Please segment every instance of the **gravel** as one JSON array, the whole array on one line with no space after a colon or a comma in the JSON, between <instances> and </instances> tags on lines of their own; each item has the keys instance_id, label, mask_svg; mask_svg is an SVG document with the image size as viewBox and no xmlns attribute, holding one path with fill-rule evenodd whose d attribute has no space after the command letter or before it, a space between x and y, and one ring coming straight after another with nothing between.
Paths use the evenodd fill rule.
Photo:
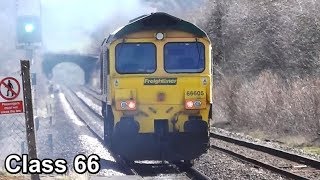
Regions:
<instances>
[{"instance_id":1,"label":"gravel","mask_svg":"<svg viewBox=\"0 0 320 180\"><path fill-rule=\"evenodd\" d=\"M260 168L248 163L243 162L230 156L219 151L210 149L207 153L203 155L198 159L195 162L194 168L198 169L200 171L208 176L213 179L230 179L237 180L244 179L261 180L278 179L276 180L289 179L287 178L271 172L267 170Z\"/></svg>"},{"instance_id":2,"label":"gravel","mask_svg":"<svg viewBox=\"0 0 320 180\"><path fill-rule=\"evenodd\" d=\"M101 168L98 174L95 175L102 176L121 176L125 175L120 171L120 169L108 150L102 145L88 129L85 125L74 113L64 94L60 93L55 95L55 107L52 126L50 126L47 119L40 122L40 127L37 133L38 138L39 157L40 159L47 158L53 159L62 158L68 161L68 165L69 173L75 174L72 167L74 158L79 154L83 154L87 156L87 157L92 154L97 154L101 158L100 163ZM52 134L53 143L53 148L51 151L50 149L47 138L49 134ZM77 175L77 179L81 177ZM88 176L87 174L82 176ZM72 104L73 106L76 104Z\"/></svg>"},{"instance_id":3,"label":"gravel","mask_svg":"<svg viewBox=\"0 0 320 180\"><path fill-rule=\"evenodd\" d=\"M284 169L285 170L293 172L296 174L306 177L310 179L319 179L320 177L320 172L313 168L309 167L303 167L306 165L279 158L271 155L267 153L265 153L248 148L240 146L220 140L215 139L217 140L211 141L211 144L237 153L253 159L255 159L273 166Z\"/></svg>"}]
</instances>

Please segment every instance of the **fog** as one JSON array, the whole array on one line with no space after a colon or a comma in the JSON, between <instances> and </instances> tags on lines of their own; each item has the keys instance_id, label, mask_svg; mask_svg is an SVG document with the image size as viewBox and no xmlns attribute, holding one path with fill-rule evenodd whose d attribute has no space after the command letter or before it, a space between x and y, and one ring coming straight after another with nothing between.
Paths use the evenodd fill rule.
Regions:
<instances>
[{"instance_id":1,"label":"fog","mask_svg":"<svg viewBox=\"0 0 320 180\"><path fill-rule=\"evenodd\" d=\"M67 86L78 85L84 85L84 79L85 74L83 70L77 65L73 63L69 63L65 62L67 63L61 63L57 65L54 67L52 72L53 72L52 82L60 84L69 85Z\"/></svg>"},{"instance_id":2,"label":"fog","mask_svg":"<svg viewBox=\"0 0 320 180\"><path fill-rule=\"evenodd\" d=\"M93 1L85 0L23 0L10 1L0 0L0 22L1 26L0 33L0 74L12 72L14 66L15 71L19 69L19 59L25 59L25 54L24 50L17 50L15 44L16 39L15 35L15 21L17 15L41 14L42 22L42 29L43 45L40 52L68 52L81 53L85 54L90 53L90 47L93 37L102 41L102 37L110 33L108 29L113 29L127 22L131 19L137 16L155 11L155 8L149 7L139 0L125 0L121 1L111 0L97 0ZM98 28L104 28L100 31L104 34L94 35ZM39 1L41 1L41 6L39 5Z\"/></svg>"},{"instance_id":3,"label":"fog","mask_svg":"<svg viewBox=\"0 0 320 180\"><path fill-rule=\"evenodd\" d=\"M142 14L153 12L155 9L145 5L139 0L125 0L121 1L113 0L96 0L92 3L94 1L86 0L42 0L42 13L43 25L44 49L48 51L67 51L86 52L91 42L93 34L99 27L103 26L103 27L107 26L113 29L127 22L131 19ZM103 34L107 35L107 28Z\"/></svg>"},{"instance_id":4,"label":"fog","mask_svg":"<svg viewBox=\"0 0 320 180\"><path fill-rule=\"evenodd\" d=\"M96 54L100 44L105 37L120 26L122 26L135 17L157 11L164 11L182 17L187 17L187 12L198 7L202 0L196 3L191 0L186 1L182 0L170 1L138 0L95 0L93 1L87 0L0 0L0 63L0 74L12 73L18 71L20 67L19 62L20 59L26 59L25 50L21 49L16 50L16 16L21 15L37 15L41 14L42 26L42 39L43 37L42 47L36 51L36 62L41 62L41 54L48 52L61 53L65 53ZM38 69L40 65L33 65ZM190 7L186 10L186 4Z\"/></svg>"},{"instance_id":5,"label":"fog","mask_svg":"<svg viewBox=\"0 0 320 180\"><path fill-rule=\"evenodd\" d=\"M0 64L1 62L0 69L0 74L6 73L8 70L13 71L17 71L19 67L17 66L18 64L18 56L22 56L22 52L19 52L15 50L15 23L14 19L15 15L15 5L14 1L7 1L1 0L0 3L0 35ZM13 70L12 67L16 67Z\"/></svg>"}]
</instances>

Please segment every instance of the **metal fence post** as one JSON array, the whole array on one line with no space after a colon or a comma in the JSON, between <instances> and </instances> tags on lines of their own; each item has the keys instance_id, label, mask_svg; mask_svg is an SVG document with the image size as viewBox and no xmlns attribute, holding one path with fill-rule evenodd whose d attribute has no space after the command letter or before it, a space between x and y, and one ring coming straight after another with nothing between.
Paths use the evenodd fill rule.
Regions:
<instances>
[{"instance_id":1,"label":"metal fence post","mask_svg":"<svg viewBox=\"0 0 320 180\"><path fill-rule=\"evenodd\" d=\"M25 152L25 141L21 142L21 154L24 154Z\"/></svg>"},{"instance_id":2,"label":"metal fence post","mask_svg":"<svg viewBox=\"0 0 320 180\"><path fill-rule=\"evenodd\" d=\"M48 143L50 150L51 153L53 153L53 138L52 134L48 134Z\"/></svg>"},{"instance_id":3,"label":"metal fence post","mask_svg":"<svg viewBox=\"0 0 320 180\"><path fill-rule=\"evenodd\" d=\"M21 67L23 86L24 97L25 115L26 129L27 137L28 151L29 159L37 159L36 142L35 138L34 123L33 113L32 96L30 78L30 62L27 60L22 60L20 61L21 65ZM39 180L39 174L32 174L31 177L32 180Z\"/></svg>"}]
</instances>

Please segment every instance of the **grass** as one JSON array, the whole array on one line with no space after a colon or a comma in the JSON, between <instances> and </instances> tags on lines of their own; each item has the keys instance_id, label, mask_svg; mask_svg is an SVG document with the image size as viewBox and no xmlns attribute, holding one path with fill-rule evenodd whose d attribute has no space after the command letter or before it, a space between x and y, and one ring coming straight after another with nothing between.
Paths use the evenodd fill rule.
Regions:
<instances>
[{"instance_id":1,"label":"grass","mask_svg":"<svg viewBox=\"0 0 320 180\"><path fill-rule=\"evenodd\" d=\"M15 175L7 173L5 170L0 169L0 180L28 180L31 178L25 175L20 174L19 176L19 174Z\"/></svg>"},{"instance_id":2,"label":"grass","mask_svg":"<svg viewBox=\"0 0 320 180\"><path fill-rule=\"evenodd\" d=\"M305 136L297 135L298 136L294 136L290 135L292 136L284 136L280 138L279 137L279 141L287 143L285 144L289 146L292 147L302 147L307 146L310 142Z\"/></svg>"},{"instance_id":3,"label":"grass","mask_svg":"<svg viewBox=\"0 0 320 180\"><path fill-rule=\"evenodd\" d=\"M308 147L304 147L303 150L310 153L318 155L320 155L320 147L310 146Z\"/></svg>"},{"instance_id":4,"label":"grass","mask_svg":"<svg viewBox=\"0 0 320 180\"><path fill-rule=\"evenodd\" d=\"M268 139L268 137L264 132L257 130L256 130L249 132L248 135L256 139Z\"/></svg>"}]
</instances>

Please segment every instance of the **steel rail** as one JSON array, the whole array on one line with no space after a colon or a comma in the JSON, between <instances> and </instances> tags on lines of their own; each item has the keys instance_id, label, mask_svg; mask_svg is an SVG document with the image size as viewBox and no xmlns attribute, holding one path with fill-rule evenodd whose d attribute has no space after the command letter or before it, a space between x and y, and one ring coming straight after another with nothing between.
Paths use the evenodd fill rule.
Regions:
<instances>
[{"instance_id":1,"label":"steel rail","mask_svg":"<svg viewBox=\"0 0 320 180\"><path fill-rule=\"evenodd\" d=\"M183 172L185 172L190 179L203 180L211 180L210 178L198 170L192 167L186 167L182 165L175 163L173 164L177 167L179 167L177 168Z\"/></svg>"},{"instance_id":2,"label":"steel rail","mask_svg":"<svg viewBox=\"0 0 320 180\"><path fill-rule=\"evenodd\" d=\"M279 168L265 163L252 158L250 158L240 154L234 152L214 145L211 145L210 147L217 150L230 155L234 157L247 162L253 164L257 165L263 168L271 170L271 171L285 176L289 178L305 180L309 180L309 178L304 177Z\"/></svg>"},{"instance_id":3,"label":"steel rail","mask_svg":"<svg viewBox=\"0 0 320 180\"><path fill-rule=\"evenodd\" d=\"M320 169L320 161L299 155L284 151L279 149L273 148L266 146L241 140L234 138L229 137L221 134L215 133L210 133L210 137L225 141L231 143L259 151L267 153L271 155L275 156L288 160L298 163L307 165L314 168L319 169Z\"/></svg>"},{"instance_id":4,"label":"steel rail","mask_svg":"<svg viewBox=\"0 0 320 180\"><path fill-rule=\"evenodd\" d=\"M81 91L88 95L92 97L96 100L98 101L102 101L103 100L96 96L100 96L102 95L97 93L99 92L95 92L89 88L85 87L86 86L81 86Z\"/></svg>"},{"instance_id":5,"label":"steel rail","mask_svg":"<svg viewBox=\"0 0 320 180\"><path fill-rule=\"evenodd\" d=\"M273 156L277 157L294 162L306 165L313 168L318 169L319 169L319 166L320 162L314 159L309 158L299 155L288 152L278 149L250 142L245 141L220 134L216 133L210 133L210 137L213 138L217 139L240 146L242 146L251 149L269 154ZM301 176L297 174L280 168L249 157L243 155L230 150L226 149L213 145L211 145L211 148L226 153L239 159L256 165L266 169L268 169L274 172L285 176L290 178L299 179L309 179L309 178L302 176Z\"/></svg>"},{"instance_id":6,"label":"steel rail","mask_svg":"<svg viewBox=\"0 0 320 180\"><path fill-rule=\"evenodd\" d=\"M111 155L124 171L125 174L130 175L134 175L139 176L138 173L127 164L126 163L120 156L111 151L110 151ZM98 140L98 141L104 145L105 145L104 142L103 137L100 137L90 126L83 117L81 117L75 108L71 106L72 109L75 114L86 126L89 130ZM76 94L73 90L69 88L68 90L72 93L74 97L81 101L83 104L84 105L89 108L91 112L93 112L97 118L103 121L103 118L97 113L89 106L79 97ZM68 96L66 96L66 98L67 102L71 105L72 103ZM110 147L106 147L109 149L110 150Z\"/></svg>"}]
</instances>

